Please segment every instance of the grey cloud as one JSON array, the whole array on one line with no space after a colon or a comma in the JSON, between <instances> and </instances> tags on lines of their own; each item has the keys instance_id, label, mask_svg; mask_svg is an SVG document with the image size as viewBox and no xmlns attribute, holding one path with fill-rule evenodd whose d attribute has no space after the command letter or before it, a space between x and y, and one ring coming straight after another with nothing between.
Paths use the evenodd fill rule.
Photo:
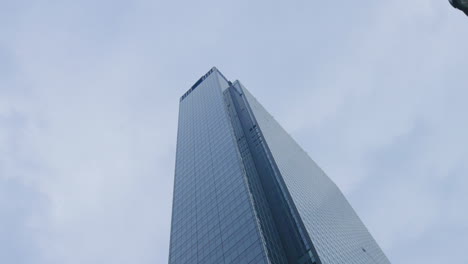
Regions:
<instances>
[{"instance_id":1,"label":"grey cloud","mask_svg":"<svg viewBox=\"0 0 468 264\"><path fill-rule=\"evenodd\" d=\"M468 44L466 18L442 1L396 1L388 2L335 3L297 1L293 3L239 1L230 3L210 1L178 3L165 3L161 1L106 1L98 3L87 1L44 4L17 1L2 8L0 17L0 78L0 227L1 244L0 257L12 263L163 263L167 261L178 98L194 81L214 65L231 78L239 78L291 133L347 194L358 213L394 263L435 263L464 261L461 246L466 244L466 214L460 207L466 200L466 131L465 81L462 77L467 67L466 56L461 52Z\"/></svg>"}]
</instances>

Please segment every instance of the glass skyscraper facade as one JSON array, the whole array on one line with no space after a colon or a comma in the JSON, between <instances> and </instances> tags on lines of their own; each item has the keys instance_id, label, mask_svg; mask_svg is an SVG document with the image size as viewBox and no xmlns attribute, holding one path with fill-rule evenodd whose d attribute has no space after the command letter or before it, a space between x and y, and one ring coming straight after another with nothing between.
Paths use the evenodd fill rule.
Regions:
<instances>
[{"instance_id":1,"label":"glass skyscraper facade","mask_svg":"<svg viewBox=\"0 0 468 264\"><path fill-rule=\"evenodd\" d=\"M236 263L352 264L385 264L389 261L339 189L279 124L246 89L239 81L229 82L216 68L212 68L209 72L199 79L180 99L172 218L169 263L217 263Z\"/></svg>"}]
</instances>

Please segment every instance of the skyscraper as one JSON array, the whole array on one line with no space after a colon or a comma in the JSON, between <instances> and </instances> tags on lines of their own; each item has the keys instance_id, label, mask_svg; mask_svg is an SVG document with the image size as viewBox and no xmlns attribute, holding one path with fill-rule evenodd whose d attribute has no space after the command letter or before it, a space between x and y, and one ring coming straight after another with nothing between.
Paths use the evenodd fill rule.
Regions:
<instances>
[{"instance_id":1,"label":"skyscraper","mask_svg":"<svg viewBox=\"0 0 468 264\"><path fill-rule=\"evenodd\" d=\"M240 263L349 264L381 264L390 263L378 245L338 188L278 123L246 89L238 80L231 84L216 68L212 68L209 72L200 78L180 99L172 220L169 263L217 263Z\"/></svg>"}]
</instances>

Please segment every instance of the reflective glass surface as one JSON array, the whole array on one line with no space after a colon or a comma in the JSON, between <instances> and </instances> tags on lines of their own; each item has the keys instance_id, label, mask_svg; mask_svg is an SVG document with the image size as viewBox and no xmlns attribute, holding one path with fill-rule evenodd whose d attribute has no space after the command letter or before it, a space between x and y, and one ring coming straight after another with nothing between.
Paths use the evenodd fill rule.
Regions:
<instances>
[{"instance_id":1,"label":"reflective glass surface","mask_svg":"<svg viewBox=\"0 0 468 264\"><path fill-rule=\"evenodd\" d=\"M222 90L228 86L227 81L216 71L214 71L195 88L181 100L180 104L173 207L169 263L269 263L266 254L264 242L260 233L258 221L254 213L252 198L248 189L247 180L223 96Z\"/></svg>"},{"instance_id":2,"label":"reflective glass surface","mask_svg":"<svg viewBox=\"0 0 468 264\"><path fill-rule=\"evenodd\" d=\"M281 264L285 263L306 264L386 264L390 263L378 245L338 188L293 139L250 93L237 81L232 84L214 67L193 85L180 99L177 147L169 263L262 263Z\"/></svg>"},{"instance_id":3,"label":"reflective glass surface","mask_svg":"<svg viewBox=\"0 0 468 264\"><path fill-rule=\"evenodd\" d=\"M307 233L323 264L361 264L366 263L373 264L377 263L386 264L390 263L378 245L337 186L329 178L297 143L244 87L242 87L248 102L266 143L280 172L289 193L304 225Z\"/></svg>"}]
</instances>

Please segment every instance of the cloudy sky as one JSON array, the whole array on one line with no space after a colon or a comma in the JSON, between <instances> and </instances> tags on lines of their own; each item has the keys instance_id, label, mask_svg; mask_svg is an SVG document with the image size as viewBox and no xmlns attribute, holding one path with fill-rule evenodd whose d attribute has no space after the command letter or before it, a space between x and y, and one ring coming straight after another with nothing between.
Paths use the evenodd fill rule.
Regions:
<instances>
[{"instance_id":1,"label":"cloudy sky","mask_svg":"<svg viewBox=\"0 0 468 264\"><path fill-rule=\"evenodd\" d=\"M446 0L338 1L119 1L44 1L2 0L0 11L0 263L10 264L129 264L167 263L178 107L178 98L205 72L215 65L231 80L239 79L295 138L340 187L393 263L466 263L468 239L468 74L468 17L450 7Z\"/></svg>"}]
</instances>

